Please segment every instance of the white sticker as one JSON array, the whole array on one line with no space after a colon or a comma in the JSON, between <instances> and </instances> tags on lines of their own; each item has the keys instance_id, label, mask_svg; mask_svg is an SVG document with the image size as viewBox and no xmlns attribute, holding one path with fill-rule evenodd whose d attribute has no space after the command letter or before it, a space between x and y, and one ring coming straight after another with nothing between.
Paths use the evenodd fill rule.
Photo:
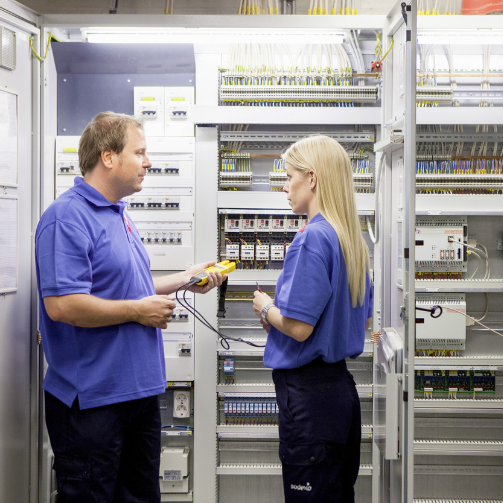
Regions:
<instances>
[{"instance_id":1,"label":"white sticker","mask_svg":"<svg viewBox=\"0 0 503 503\"><path fill-rule=\"evenodd\" d=\"M180 470L165 470L164 473L163 477L163 481L181 481L182 479L182 471Z\"/></svg>"}]
</instances>

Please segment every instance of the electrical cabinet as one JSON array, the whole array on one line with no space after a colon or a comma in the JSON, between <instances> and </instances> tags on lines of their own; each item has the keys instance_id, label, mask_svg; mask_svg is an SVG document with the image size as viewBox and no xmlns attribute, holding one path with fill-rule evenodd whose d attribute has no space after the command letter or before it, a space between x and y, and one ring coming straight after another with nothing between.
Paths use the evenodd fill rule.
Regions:
<instances>
[{"instance_id":1,"label":"electrical cabinet","mask_svg":"<svg viewBox=\"0 0 503 503\"><path fill-rule=\"evenodd\" d=\"M305 216L293 214L281 189L287 179L280 153L293 142L312 134L325 134L338 140L349 153L362 234L369 246L375 288L372 332L392 332L402 342L403 358L392 377L386 376L375 360L376 346L367 332L364 353L347 364L356 381L362 409L361 466L355 494L359 503L500 500L499 478L503 464L500 421L503 410L503 342L496 332L500 324L503 269L501 237L503 162L498 142L501 128L500 76L503 48L497 39L490 44L472 37L466 45L462 38L476 28L489 37L498 26L491 17L417 16L415 0L407 8L398 3L387 17L318 18L319 28L341 30L343 41L319 52L315 43L310 50L294 42L262 51L225 44L195 44L196 83L187 81L187 87L134 84L133 108L144 117L151 164L141 192L128 197L128 211L139 230L156 275L210 260L233 260L239 265L229 278L224 317L217 317L217 291L188 299L220 333L255 343L259 348L231 340L224 348L214 333L177 305L174 320L163 334L168 387L161 400L163 458L160 479L163 501L197 501L225 503L241 499L250 503L282 501L281 463L278 458L277 408L270 369L264 367L262 359L266 337L250 305L257 282L271 296L293 237L306 224ZM56 195L71 186L78 171L78 137L59 136L51 172L56 181ZM299 53L299 73L285 63ZM370 73L375 58L381 58L381 74ZM278 27L289 30L291 19L278 18ZM244 30L249 22L236 17L230 20ZM257 70L246 70L246 64L257 64ZM244 65L236 58L247 53ZM376 32L381 40L376 51Z\"/></svg>"}]
</instances>

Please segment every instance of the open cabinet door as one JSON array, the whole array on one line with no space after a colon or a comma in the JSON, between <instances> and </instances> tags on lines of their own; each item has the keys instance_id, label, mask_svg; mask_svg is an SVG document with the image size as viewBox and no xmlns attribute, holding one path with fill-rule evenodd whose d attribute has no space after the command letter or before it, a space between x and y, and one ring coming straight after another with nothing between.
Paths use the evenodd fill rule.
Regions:
<instances>
[{"instance_id":1,"label":"open cabinet door","mask_svg":"<svg viewBox=\"0 0 503 503\"><path fill-rule=\"evenodd\" d=\"M383 81L383 105L382 140L374 147L379 158L375 164L380 167L380 185L379 190L380 212L376 207L376 222L381 228L376 230L381 260L381 305L375 308L380 315L380 337L374 368L374 421L375 465L378 470L374 490L374 502L413 502L414 444L414 407L415 299L414 283L415 279L415 201L416 29L417 11L416 0L406 4L398 2L388 16L383 36L383 56L390 47L389 55L382 61Z\"/></svg>"}]
</instances>

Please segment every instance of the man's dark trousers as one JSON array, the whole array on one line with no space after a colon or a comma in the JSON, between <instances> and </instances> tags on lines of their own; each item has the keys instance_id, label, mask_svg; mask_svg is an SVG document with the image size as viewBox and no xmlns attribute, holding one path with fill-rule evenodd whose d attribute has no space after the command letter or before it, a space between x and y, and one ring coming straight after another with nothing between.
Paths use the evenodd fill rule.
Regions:
<instances>
[{"instance_id":1,"label":"man's dark trousers","mask_svg":"<svg viewBox=\"0 0 503 503\"><path fill-rule=\"evenodd\" d=\"M158 396L154 396L95 408L80 410L77 397L70 408L49 393L45 391L45 404L46 422L52 448L55 456L54 463L58 488L58 503L156 503L160 501L159 475L160 455L160 436L161 426Z\"/></svg>"}]
</instances>

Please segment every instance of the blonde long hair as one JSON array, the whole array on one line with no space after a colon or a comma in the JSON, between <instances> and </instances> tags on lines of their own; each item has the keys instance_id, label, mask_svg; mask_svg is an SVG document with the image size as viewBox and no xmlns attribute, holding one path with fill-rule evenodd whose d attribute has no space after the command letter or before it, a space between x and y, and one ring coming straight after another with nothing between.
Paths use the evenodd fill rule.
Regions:
<instances>
[{"instance_id":1,"label":"blonde long hair","mask_svg":"<svg viewBox=\"0 0 503 503\"><path fill-rule=\"evenodd\" d=\"M355 201L353 178L350 160L346 152L337 141L326 136L318 135L305 138L291 145L282 156L285 162L306 175L312 170L317 174L316 197L321 215L331 224L337 234L346 265L349 285L353 307L363 304L366 286L366 273L370 270L369 251L361 233L361 229Z\"/></svg>"}]
</instances>

